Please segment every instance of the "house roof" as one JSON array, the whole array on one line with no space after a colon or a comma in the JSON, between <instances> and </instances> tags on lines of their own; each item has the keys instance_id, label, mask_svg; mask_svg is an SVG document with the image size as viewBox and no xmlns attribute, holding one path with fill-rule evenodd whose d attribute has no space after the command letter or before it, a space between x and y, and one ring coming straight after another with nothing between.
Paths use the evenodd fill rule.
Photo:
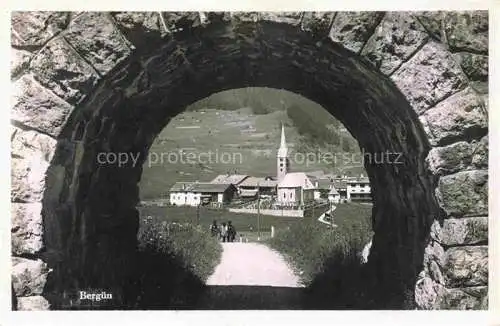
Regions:
<instances>
[{"instance_id":1,"label":"house roof","mask_svg":"<svg viewBox=\"0 0 500 326\"><path fill-rule=\"evenodd\" d=\"M331 195L337 195L339 194L337 190L334 188L332 188L329 192L328 194Z\"/></svg>"},{"instance_id":2,"label":"house roof","mask_svg":"<svg viewBox=\"0 0 500 326\"><path fill-rule=\"evenodd\" d=\"M347 184L346 180L340 179L334 179L333 182L334 187L337 189L345 189L347 188Z\"/></svg>"},{"instance_id":3,"label":"house roof","mask_svg":"<svg viewBox=\"0 0 500 326\"><path fill-rule=\"evenodd\" d=\"M370 183L369 178L365 177L360 177L362 178L354 178L347 180L347 183L351 184L354 183Z\"/></svg>"},{"instance_id":4,"label":"house roof","mask_svg":"<svg viewBox=\"0 0 500 326\"><path fill-rule=\"evenodd\" d=\"M317 179L318 184L317 188L320 189L331 189L333 186L334 188L334 182L331 180L327 178L320 178L322 179Z\"/></svg>"},{"instance_id":5,"label":"house roof","mask_svg":"<svg viewBox=\"0 0 500 326\"><path fill-rule=\"evenodd\" d=\"M313 184L307 175L303 172L294 172L292 173L287 173L282 180L278 185L279 188L294 188L301 187L305 189L314 189L314 185Z\"/></svg>"},{"instance_id":6,"label":"house roof","mask_svg":"<svg viewBox=\"0 0 500 326\"><path fill-rule=\"evenodd\" d=\"M176 182L170 189L171 192L184 192L207 193L222 193L226 191L230 187L235 187L230 184L217 184L211 183L189 182Z\"/></svg>"},{"instance_id":7,"label":"house roof","mask_svg":"<svg viewBox=\"0 0 500 326\"><path fill-rule=\"evenodd\" d=\"M240 196L243 197L253 197L257 195L258 191L257 189L242 189L240 192Z\"/></svg>"},{"instance_id":8,"label":"house roof","mask_svg":"<svg viewBox=\"0 0 500 326\"><path fill-rule=\"evenodd\" d=\"M195 183L194 182L192 191L194 192L203 193L221 193L225 192L228 188L233 187L235 187L231 184L225 184L205 183Z\"/></svg>"},{"instance_id":9,"label":"house roof","mask_svg":"<svg viewBox=\"0 0 500 326\"><path fill-rule=\"evenodd\" d=\"M170 192L190 191L192 187L190 186L194 183L192 182L177 182L170 188Z\"/></svg>"},{"instance_id":10,"label":"house roof","mask_svg":"<svg viewBox=\"0 0 500 326\"><path fill-rule=\"evenodd\" d=\"M262 177L249 177L239 184L240 187L273 187L277 186L278 182L277 180L266 180L266 178Z\"/></svg>"},{"instance_id":11,"label":"house roof","mask_svg":"<svg viewBox=\"0 0 500 326\"><path fill-rule=\"evenodd\" d=\"M223 174L219 175L211 181L210 182L210 183L217 184L232 184L237 185L239 184L248 177L248 175L234 174Z\"/></svg>"}]
</instances>

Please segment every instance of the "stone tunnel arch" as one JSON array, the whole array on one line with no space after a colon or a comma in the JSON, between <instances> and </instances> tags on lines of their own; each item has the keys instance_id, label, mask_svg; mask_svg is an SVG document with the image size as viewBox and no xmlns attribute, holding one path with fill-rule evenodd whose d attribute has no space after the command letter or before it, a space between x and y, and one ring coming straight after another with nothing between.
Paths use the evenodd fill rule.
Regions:
<instances>
[{"instance_id":1,"label":"stone tunnel arch","mask_svg":"<svg viewBox=\"0 0 500 326\"><path fill-rule=\"evenodd\" d=\"M394 295L385 307L397 307L409 289L421 308L457 307L473 308L484 307L487 290L487 150L486 73L470 69L470 62L487 62L487 35L484 49L484 12L478 13L276 13L13 13L12 24L14 102L12 110L12 215L13 290L19 309L62 308L59 297L64 290L93 287L120 288L127 282L128 257L135 248L138 219L136 206L142 165L124 167L97 164L97 153L139 152L143 161L156 134L187 105L218 91L249 86L287 89L317 102L340 120L368 153L402 153L402 164L365 164L374 190L373 227L375 234L369 262L374 268L379 286ZM461 30L438 29L451 21L459 21L468 16ZM474 273L464 273L472 265L476 266Z\"/></svg>"}]
</instances>

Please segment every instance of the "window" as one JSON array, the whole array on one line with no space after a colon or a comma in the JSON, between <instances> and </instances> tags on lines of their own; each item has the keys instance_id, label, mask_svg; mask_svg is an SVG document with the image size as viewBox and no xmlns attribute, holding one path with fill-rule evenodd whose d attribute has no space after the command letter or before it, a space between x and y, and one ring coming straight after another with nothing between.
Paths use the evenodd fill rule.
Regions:
<instances>
[{"instance_id":1,"label":"window","mask_svg":"<svg viewBox=\"0 0 500 326\"><path fill-rule=\"evenodd\" d=\"M286 199L286 193L282 194L285 196L282 198Z\"/></svg>"}]
</instances>

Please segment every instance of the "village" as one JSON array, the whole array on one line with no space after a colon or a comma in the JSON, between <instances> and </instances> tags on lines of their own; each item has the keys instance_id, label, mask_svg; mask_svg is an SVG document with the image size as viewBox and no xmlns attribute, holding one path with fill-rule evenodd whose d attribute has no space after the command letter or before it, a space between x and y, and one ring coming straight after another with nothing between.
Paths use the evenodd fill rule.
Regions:
<instances>
[{"instance_id":1,"label":"village","mask_svg":"<svg viewBox=\"0 0 500 326\"><path fill-rule=\"evenodd\" d=\"M257 213L260 208L268 210L268 214L274 215L303 216L304 209L318 204L329 205L347 202L371 202L371 189L369 179L362 175L355 177L351 176L326 174L322 171L307 172L292 172L290 168L289 150L286 141L284 128L282 125L280 145L277 152L276 167L276 175L261 177L231 173L219 175L212 180L207 182L198 181L182 182L176 182L169 191L169 205L178 206L209 206L215 208L227 208L234 212ZM277 215L274 211L280 211Z\"/></svg>"}]
</instances>

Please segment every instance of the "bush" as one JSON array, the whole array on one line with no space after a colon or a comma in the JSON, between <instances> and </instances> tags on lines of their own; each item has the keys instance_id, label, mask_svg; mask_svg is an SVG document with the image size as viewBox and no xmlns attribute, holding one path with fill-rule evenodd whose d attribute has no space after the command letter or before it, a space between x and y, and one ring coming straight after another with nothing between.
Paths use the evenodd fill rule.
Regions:
<instances>
[{"instance_id":1,"label":"bush","mask_svg":"<svg viewBox=\"0 0 500 326\"><path fill-rule=\"evenodd\" d=\"M161 222L152 218L142 219L138 235L138 242L136 280L135 288L137 299L136 308L158 309L173 308L194 308L199 295L203 292L205 282L220 260L222 249L218 241L199 228L189 224L184 224Z\"/></svg>"}]
</instances>

